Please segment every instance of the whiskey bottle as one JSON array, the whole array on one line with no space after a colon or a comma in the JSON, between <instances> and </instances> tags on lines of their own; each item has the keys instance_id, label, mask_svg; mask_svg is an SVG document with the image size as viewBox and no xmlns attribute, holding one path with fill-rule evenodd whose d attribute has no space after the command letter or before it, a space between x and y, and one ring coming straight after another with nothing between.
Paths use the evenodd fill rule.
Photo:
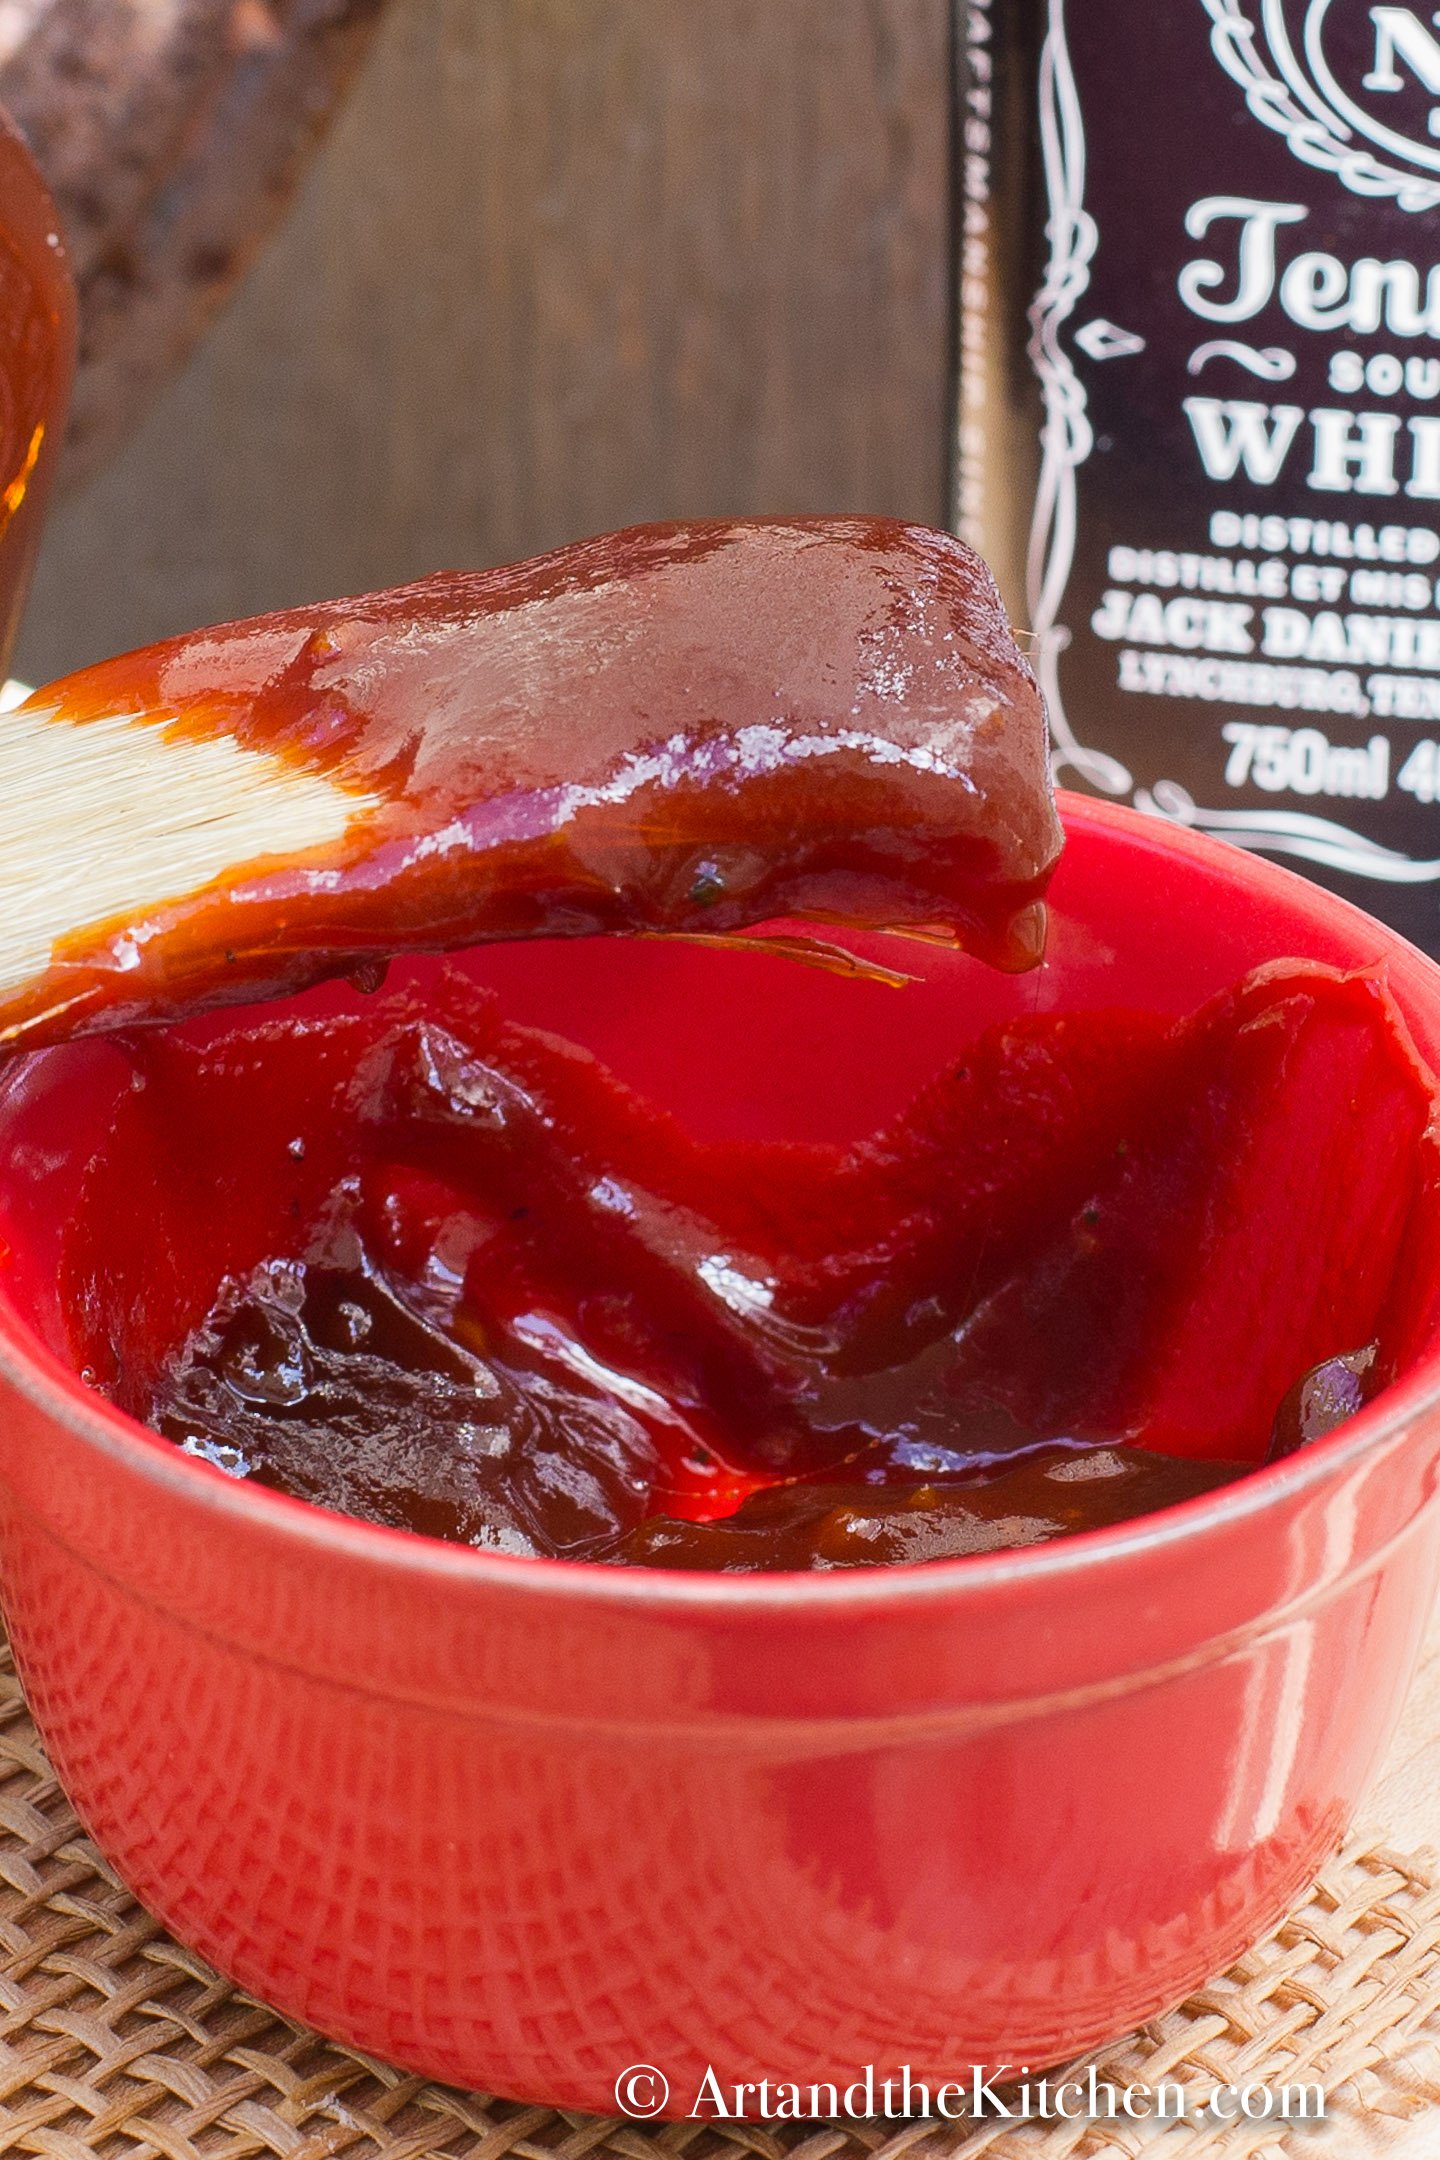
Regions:
<instances>
[{"instance_id":1,"label":"whiskey bottle","mask_svg":"<svg viewBox=\"0 0 1440 2160\"><path fill-rule=\"evenodd\" d=\"M1289 861L1440 954L1440 12L1367 0L959 0L959 388L954 522L994 563L1017 621L1028 625L1051 716L1058 779Z\"/></svg>"}]
</instances>

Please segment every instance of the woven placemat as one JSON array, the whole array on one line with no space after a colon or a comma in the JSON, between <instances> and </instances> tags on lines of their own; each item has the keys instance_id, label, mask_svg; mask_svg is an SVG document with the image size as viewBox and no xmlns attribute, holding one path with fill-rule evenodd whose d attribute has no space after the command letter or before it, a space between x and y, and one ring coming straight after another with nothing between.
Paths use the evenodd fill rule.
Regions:
<instances>
[{"instance_id":1,"label":"woven placemat","mask_svg":"<svg viewBox=\"0 0 1440 2160\"><path fill-rule=\"evenodd\" d=\"M1324 2126L1098 2123L765 2125L756 2123L642 2125L515 2103L428 2083L324 2040L243 1995L170 1937L128 1894L85 1835L59 1788L0 1640L0 2149L74 2160L325 2160L344 2154L355 2160L578 2160L588 2154L631 2160L895 2160L1102 2160L1158 2152L1167 2160L1349 2160L1394 2148L1440 2156L1440 1861L1389 1851L1379 1839L1353 1840L1287 1921L1222 1978L1124 2042L1081 2059L1114 2083L1173 2081L1207 2094L1217 2085L1317 2080L1328 2095Z\"/></svg>"}]
</instances>

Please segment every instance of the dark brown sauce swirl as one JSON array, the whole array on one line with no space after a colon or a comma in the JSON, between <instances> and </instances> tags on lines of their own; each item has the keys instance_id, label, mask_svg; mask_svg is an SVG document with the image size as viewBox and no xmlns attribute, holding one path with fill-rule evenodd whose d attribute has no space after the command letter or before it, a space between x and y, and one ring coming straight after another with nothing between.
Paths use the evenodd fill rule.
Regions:
<instances>
[{"instance_id":1,"label":"dark brown sauce swirl","mask_svg":"<svg viewBox=\"0 0 1440 2160\"><path fill-rule=\"evenodd\" d=\"M153 1080L125 1100L157 1146L189 1161L214 1146L284 1043L292 1090L307 1058L329 1076L299 1122L278 1096L271 1131L249 1133L259 1179L312 1181L299 1238L223 1281L200 1320L149 1369L124 1355L101 1385L187 1452L232 1475L371 1522L513 1554L731 1571L845 1568L1002 1551L1104 1527L1197 1497L1316 1441L1364 1406L1388 1369L1374 1342L1318 1360L1300 1349L1364 1315L1373 1333L1383 1254L1368 1285L1350 1268L1353 1318L1300 1251L1289 1288L1226 1181L1253 1120L1281 1120L1256 1143L1267 1177L1286 1110L1276 1088L1316 1080L1350 1120L1363 1072L1398 1175L1423 1126L1424 1102L1364 985L1294 969L1258 977L1175 1029L1102 1014L1008 1024L939 1076L896 1125L849 1150L697 1143L570 1045L507 1025L474 999L418 1022L403 1004L304 1038L237 1034L196 1056L150 1036L136 1054ZM1356 1238L1397 1236L1388 1177L1365 1195L1344 1167ZM1245 1284L1264 1257L1279 1348L1253 1333ZM1252 1372L1211 1371L1206 1352L1221 1330ZM102 1271L87 1294L100 1319L113 1281ZM1285 1232L1297 1231L1292 1182L1284 1179ZM1315 1235L1334 1211L1316 1192Z\"/></svg>"}]
</instances>

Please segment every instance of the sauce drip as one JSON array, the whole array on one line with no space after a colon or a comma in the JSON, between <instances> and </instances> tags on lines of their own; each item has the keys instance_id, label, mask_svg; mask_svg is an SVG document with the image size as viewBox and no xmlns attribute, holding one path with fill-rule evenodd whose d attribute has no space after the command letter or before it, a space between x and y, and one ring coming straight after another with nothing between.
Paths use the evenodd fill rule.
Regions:
<instances>
[{"instance_id":1,"label":"sauce drip","mask_svg":"<svg viewBox=\"0 0 1440 2160\"><path fill-rule=\"evenodd\" d=\"M1037 1017L991 1029L891 1126L850 1148L698 1142L572 1045L504 1021L494 1003L451 976L419 1006L389 995L335 1019L227 1027L199 1048L160 1033L138 1038L110 1142L97 1155L66 1255L65 1306L85 1319L75 1353L111 1397L212 1467L372 1521L502 1551L651 1566L744 1570L847 1567L1009 1549L1112 1523L1207 1492L1351 1416L1394 1368L1413 1202L1434 1189L1427 1134L1430 1086L1379 983L1293 962L1263 969L1183 1022L1121 1011ZM115 1218L117 1181L139 1177L150 1209L119 1268L89 1227ZM219 1286L196 1258L218 1218L228 1247Z\"/></svg>"}]
</instances>

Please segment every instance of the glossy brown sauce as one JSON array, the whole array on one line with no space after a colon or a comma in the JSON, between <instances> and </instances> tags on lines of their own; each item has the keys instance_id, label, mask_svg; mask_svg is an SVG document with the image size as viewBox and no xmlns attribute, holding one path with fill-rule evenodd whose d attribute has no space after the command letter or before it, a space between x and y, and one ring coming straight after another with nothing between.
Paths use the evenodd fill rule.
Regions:
<instances>
[{"instance_id":1,"label":"glossy brown sauce","mask_svg":"<svg viewBox=\"0 0 1440 2160\"><path fill-rule=\"evenodd\" d=\"M538 1338L532 1364L524 1364L524 1334L481 1352L482 1325L446 1299L431 1304L409 1284L407 1301L357 1254L348 1265L265 1264L245 1287L230 1292L182 1352L148 1409L152 1423L189 1452L229 1472L361 1518L501 1551L583 1556L605 1549L642 1518L663 1464L650 1424L604 1388L578 1381L565 1364L558 1330L554 1356Z\"/></svg>"},{"instance_id":2,"label":"glossy brown sauce","mask_svg":"<svg viewBox=\"0 0 1440 2160\"><path fill-rule=\"evenodd\" d=\"M1347 1308L1330 1296L1288 1324L1284 1283L1272 1285L1274 1325L1291 1336L1227 1411L1186 1341L1183 1313L1245 1279L1245 1254L1205 1230L1243 1129L1269 1154L1286 1114L1283 1086L1323 1073L1337 1130L1367 1095L1401 1180L1425 1107L1372 991L1322 970L1291 969L1253 982L1179 1027L1120 1014L1041 1020L992 1032L887 1132L851 1150L698 1147L573 1048L456 1006L444 1017L340 1030L344 1094L314 1101L253 1143L265 1178L281 1145L297 1179L316 1169L299 1238L225 1281L202 1318L137 1387L133 1359L96 1379L182 1449L224 1472L366 1520L506 1553L725 1571L845 1568L998 1551L1101 1527L1200 1495L1321 1436L1361 1408L1386 1369L1377 1345L1315 1357L1327 1331L1377 1326L1377 1288L1399 1227L1383 1177L1350 1225L1379 1249L1380 1272ZM222 1043L195 1059L151 1039L140 1095L182 1160L209 1149L234 1100L262 1100L264 1065ZM1089 1070L1089 1105L1052 1110L1028 1164L1004 1135L1005 1104L1022 1079L1027 1113L1039 1108L1047 1056L1059 1085ZM329 1126L342 1098L365 1145L342 1159ZM187 1131L186 1106L204 1087L214 1101ZM973 1180L979 1135L1001 1142Z\"/></svg>"},{"instance_id":3,"label":"glossy brown sauce","mask_svg":"<svg viewBox=\"0 0 1440 2160\"><path fill-rule=\"evenodd\" d=\"M225 1296L170 1369L148 1411L153 1424L185 1450L227 1472L366 1520L500 1551L728 1571L854 1567L1003 1550L1115 1523L1212 1490L1245 1474L1254 1465L1169 1458L1125 1445L1039 1444L999 1415L937 1418L921 1359L885 1376L894 1426L822 1472L762 1485L726 1515L696 1522L667 1512L666 1476L678 1446L699 1487L714 1456L692 1429L703 1421L676 1405L646 1404L634 1380L607 1370L553 1319L503 1336L461 1305L396 1291L356 1254L348 1266L272 1262Z\"/></svg>"},{"instance_id":4,"label":"glossy brown sauce","mask_svg":"<svg viewBox=\"0 0 1440 2160\"><path fill-rule=\"evenodd\" d=\"M750 1497L728 1518L703 1524L652 1518L627 1537L614 1557L632 1564L742 1572L842 1568L925 1561L1015 1549L1118 1523L1206 1493L1245 1475L1250 1465L1188 1461L1124 1447L1078 1449L1039 1449L982 1476L869 1484L818 1481L774 1487Z\"/></svg>"},{"instance_id":5,"label":"glossy brown sauce","mask_svg":"<svg viewBox=\"0 0 1440 2160\"><path fill-rule=\"evenodd\" d=\"M357 1254L348 1266L271 1262L225 1296L167 1373L148 1415L166 1437L219 1469L361 1519L499 1551L738 1572L866 1566L1001 1551L1114 1524L1208 1492L1247 1474L1254 1464L1165 1456L1132 1446L1039 1441L1015 1429L992 1404L957 1418L927 1392L924 1358L885 1375L893 1427L825 1470L758 1486L730 1513L697 1521L667 1512L667 1471L677 1455L696 1482L690 1504L709 1504L702 1487L717 1459L693 1429L704 1421L607 1370L554 1320L502 1338L462 1305L397 1292ZM1321 1437L1364 1406L1366 1353L1327 1362L1297 1385L1277 1416L1272 1459Z\"/></svg>"},{"instance_id":6,"label":"glossy brown sauce","mask_svg":"<svg viewBox=\"0 0 1440 2160\"><path fill-rule=\"evenodd\" d=\"M1272 1460L1283 1459L1340 1427L1359 1412L1377 1391L1383 1379L1378 1368L1377 1345L1373 1343L1326 1361L1307 1374L1287 1393L1278 1410L1270 1453Z\"/></svg>"}]
</instances>

